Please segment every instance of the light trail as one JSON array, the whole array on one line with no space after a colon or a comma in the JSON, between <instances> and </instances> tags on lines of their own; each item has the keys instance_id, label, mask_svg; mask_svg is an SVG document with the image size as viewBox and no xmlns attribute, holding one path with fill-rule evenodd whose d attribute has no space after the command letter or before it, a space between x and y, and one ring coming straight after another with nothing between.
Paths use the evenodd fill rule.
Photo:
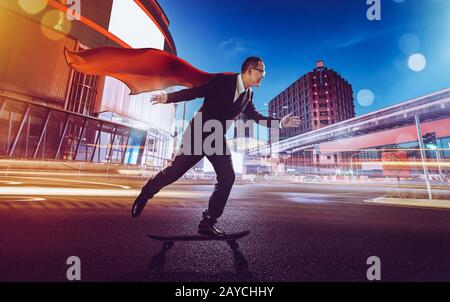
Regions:
<instances>
[{"instance_id":1,"label":"light trail","mask_svg":"<svg viewBox=\"0 0 450 302\"><path fill-rule=\"evenodd\" d=\"M22 177L22 178L38 180L43 180L56 181L63 182L78 183L87 184L102 185L107 186L118 187L124 189L131 189L131 187L123 185L114 184L108 183L99 182L85 181L76 180L68 179L69 180L63 179L48 178L38 177ZM10 184L21 184L23 183L17 182L10 182ZM2 181L0 181L0 182L4 182Z\"/></svg>"},{"instance_id":2,"label":"light trail","mask_svg":"<svg viewBox=\"0 0 450 302\"><path fill-rule=\"evenodd\" d=\"M27 196L85 196L96 197L100 196L105 197L136 197L141 191L136 189L132 190L106 189L70 188L39 187L0 187L0 195ZM185 191L179 192L166 190L158 193L158 197L183 198L190 197L188 198L204 196L209 196L210 192L201 193L197 192L189 192Z\"/></svg>"},{"instance_id":3,"label":"light trail","mask_svg":"<svg viewBox=\"0 0 450 302\"><path fill-rule=\"evenodd\" d=\"M121 174L116 173L113 171L98 173L78 173L77 171L59 172L37 171L18 171L4 170L0 170L0 174L4 174L1 176L24 175L22 176L34 175L41 176L45 175L52 176L70 176L75 177L73 176L80 177L106 177L107 174L108 176L109 177L123 177L123 175ZM147 173L147 171L143 171L139 173L136 173L136 175L143 174ZM128 173L131 174L133 173Z\"/></svg>"}]
</instances>

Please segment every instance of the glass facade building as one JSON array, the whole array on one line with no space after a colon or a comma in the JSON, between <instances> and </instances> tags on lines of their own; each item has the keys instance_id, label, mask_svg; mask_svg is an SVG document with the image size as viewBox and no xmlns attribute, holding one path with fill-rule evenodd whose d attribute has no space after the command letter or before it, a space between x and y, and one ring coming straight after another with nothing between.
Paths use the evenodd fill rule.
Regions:
<instances>
[{"instance_id":1,"label":"glass facade building","mask_svg":"<svg viewBox=\"0 0 450 302\"><path fill-rule=\"evenodd\" d=\"M72 160L105 163L106 162L118 163L137 164L141 161L147 133L146 131L91 117L56 108L3 96L0 96L0 156L19 159L67 160Z\"/></svg>"},{"instance_id":2,"label":"glass facade building","mask_svg":"<svg viewBox=\"0 0 450 302\"><path fill-rule=\"evenodd\" d=\"M23 159L68 160L94 162L107 162L144 165L150 169L162 169L173 156L173 136L175 120L175 107L172 103L165 106L152 106L149 101L151 93L130 96L128 87L123 83L110 77L83 74L69 68L64 57L64 48L75 51L106 46L124 48L157 48L176 55L175 44L168 29L169 21L156 0L141 0L133 1L111 0L81 1L76 14L79 19L69 19L66 12L70 4L63 1L47 0L40 10L29 10L35 7L33 1L0 1L0 145L0 156Z\"/></svg>"}]
</instances>

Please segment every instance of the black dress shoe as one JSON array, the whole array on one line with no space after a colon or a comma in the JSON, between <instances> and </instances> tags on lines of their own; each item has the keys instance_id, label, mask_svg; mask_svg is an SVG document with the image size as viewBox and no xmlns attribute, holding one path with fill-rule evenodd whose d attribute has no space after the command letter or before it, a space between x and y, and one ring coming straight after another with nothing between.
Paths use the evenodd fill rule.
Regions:
<instances>
[{"instance_id":1,"label":"black dress shoe","mask_svg":"<svg viewBox=\"0 0 450 302\"><path fill-rule=\"evenodd\" d=\"M132 207L132 211L131 212L133 218L135 218L140 215L146 205L148 201L148 199L143 198L140 194L135 201Z\"/></svg>"},{"instance_id":2,"label":"black dress shoe","mask_svg":"<svg viewBox=\"0 0 450 302\"><path fill-rule=\"evenodd\" d=\"M204 224L200 223L200 224L198 227L198 233L202 235L206 235L215 237L226 236L226 233L223 231L219 229L213 224Z\"/></svg>"}]
</instances>

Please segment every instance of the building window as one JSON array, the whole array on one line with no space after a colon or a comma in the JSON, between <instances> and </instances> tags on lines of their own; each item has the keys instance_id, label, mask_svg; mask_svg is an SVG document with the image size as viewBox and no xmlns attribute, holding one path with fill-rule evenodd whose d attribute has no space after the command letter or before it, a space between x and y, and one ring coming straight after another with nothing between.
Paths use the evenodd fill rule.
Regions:
<instances>
[{"instance_id":1,"label":"building window","mask_svg":"<svg viewBox=\"0 0 450 302\"><path fill-rule=\"evenodd\" d=\"M97 94L97 92L99 81L100 76L89 75L85 74L75 71L74 73L69 96L67 110L84 115L92 116L94 112L94 105Z\"/></svg>"}]
</instances>

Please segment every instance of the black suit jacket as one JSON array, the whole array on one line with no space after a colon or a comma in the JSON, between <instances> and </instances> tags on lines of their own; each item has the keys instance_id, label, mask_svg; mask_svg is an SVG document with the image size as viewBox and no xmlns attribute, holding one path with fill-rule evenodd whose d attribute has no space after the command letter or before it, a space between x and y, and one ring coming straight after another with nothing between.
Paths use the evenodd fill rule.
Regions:
<instances>
[{"instance_id":1,"label":"black suit jacket","mask_svg":"<svg viewBox=\"0 0 450 302\"><path fill-rule=\"evenodd\" d=\"M197 98L204 98L204 102L198 112L202 112L202 120L204 122L210 119L216 119L224 123L227 120L234 120L240 112L244 112L247 118L257 122L266 121L269 128L272 121L279 121L281 119L264 116L256 111L253 101L253 92L241 95L242 99L239 99L234 102L234 98L236 87L238 74L218 74L205 84L201 86L182 90L168 94L168 103L173 103L191 100Z\"/></svg>"},{"instance_id":2,"label":"black suit jacket","mask_svg":"<svg viewBox=\"0 0 450 302\"><path fill-rule=\"evenodd\" d=\"M182 146L184 149L197 154L194 148L199 148L199 143L203 143L205 138L215 131L222 130L221 136L223 140L222 145L223 145L222 154L231 154L226 143L225 135L227 130L238 115L243 111L246 115L247 119L252 119L259 123L262 121L267 121L267 126L270 127L272 121L280 121L280 119L268 117L264 116L257 112L253 103L253 92L248 92L241 94L239 98L235 101L234 100L238 74L218 74L205 84L201 86L182 90L168 94L167 103L173 103L191 100L197 98L204 98L203 104L189 124L183 135ZM196 129L203 129L203 126L207 121L212 119L220 121L222 125L222 129L211 129L211 131L202 131L201 139L197 134ZM200 126L196 126L200 112L202 122Z\"/></svg>"}]
</instances>

